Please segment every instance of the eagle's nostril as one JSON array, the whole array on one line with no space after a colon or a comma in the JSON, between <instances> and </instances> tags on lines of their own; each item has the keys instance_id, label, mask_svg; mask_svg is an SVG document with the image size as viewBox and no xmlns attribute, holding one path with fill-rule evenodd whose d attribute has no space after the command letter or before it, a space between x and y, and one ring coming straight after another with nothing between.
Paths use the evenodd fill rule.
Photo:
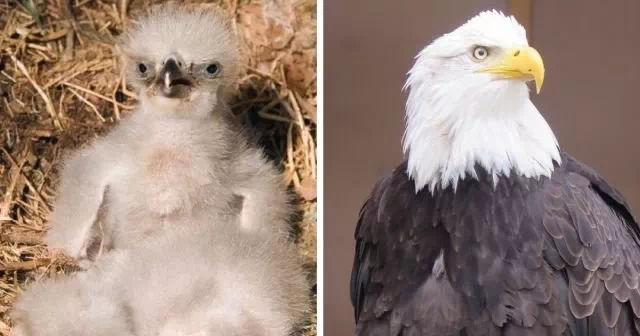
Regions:
<instances>
[{"instance_id":1,"label":"eagle's nostril","mask_svg":"<svg viewBox=\"0 0 640 336\"><path fill-rule=\"evenodd\" d=\"M513 56L515 57L519 55L520 54L520 50L517 50L514 54Z\"/></svg>"}]
</instances>

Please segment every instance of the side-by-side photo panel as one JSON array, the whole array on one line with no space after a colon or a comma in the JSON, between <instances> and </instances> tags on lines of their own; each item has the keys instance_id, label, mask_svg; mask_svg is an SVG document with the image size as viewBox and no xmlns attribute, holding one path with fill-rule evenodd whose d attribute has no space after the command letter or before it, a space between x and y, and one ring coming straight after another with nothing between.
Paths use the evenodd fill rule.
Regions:
<instances>
[{"instance_id":1,"label":"side-by-side photo panel","mask_svg":"<svg viewBox=\"0 0 640 336\"><path fill-rule=\"evenodd\" d=\"M324 103L324 332L328 335L611 335L637 332L640 324L640 261L640 226L635 216L640 210L640 143L635 135L640 123L637 105L639 68L637 64L640 3L632 1L574 1L552 2L482 0L466 2L425 1L402 4L386 1L355 2L329 0L325 2Z\"/></svg>"},{"instance_id":2,"label":"side-by-side photo panel","mask_svg":"<svg viewBox=\"0 0 640 336\"><path fill-rule=\"evenodd\" d=\"M282 335L317 336L317 183L319 176L317 106L317 0L179 1L150 0L92 1L0 1L0 336Z\"/></svg>"}]
</instances>

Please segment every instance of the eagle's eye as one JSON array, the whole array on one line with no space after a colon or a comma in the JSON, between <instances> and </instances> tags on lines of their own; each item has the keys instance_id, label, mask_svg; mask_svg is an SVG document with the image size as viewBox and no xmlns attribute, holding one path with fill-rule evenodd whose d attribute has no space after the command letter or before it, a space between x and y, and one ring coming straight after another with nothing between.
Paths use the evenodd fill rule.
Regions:
<instances>
[{"instance_id":1,"label":"eagle's eye","mask_svg":"<svg viewBox=\"0 0 640 336\"><path fill-rule=\"evenodd\" d=\"M145 74L148 70L147 66L145 64L141 63L139 63L137 67L139 73L141 74Z\"/></svg>"},{"instance_id":2,"label":"eagle's eye","mask_svg":"<svg viewBox=\"0 0 640 336\"><path fill-rule=\"evenodd\" d=\"M483 60L487 58L489 54L489 52L487 48L482 46L478 46L474 48L473 53L473 57L478 60Z\"/></svg>"},{"instance_id":3,"label":"eagle's eye","mask_svg":"<svg viewBox=\"0 0 640 336\"><path fill-rule=\"evenodd\" d=\"M205 70L209 75L215 75L219 73L220 69L220 67L218 63L212 63L207 66Z\"/></svg>"}]
</instances>

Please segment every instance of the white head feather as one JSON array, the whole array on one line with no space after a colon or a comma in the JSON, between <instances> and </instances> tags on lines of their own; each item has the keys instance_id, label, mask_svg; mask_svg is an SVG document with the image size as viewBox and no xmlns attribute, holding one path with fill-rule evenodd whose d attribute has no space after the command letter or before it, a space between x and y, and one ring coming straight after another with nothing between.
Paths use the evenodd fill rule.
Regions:
<instances>
[{"instance_id":1,"label":"white head feather","mask_svg":"<svg viewBox=\"0 0 640 336\"><path fill-rule=\"evenodd\" d=\"M486 11L479 14L454 31L439 38L419 53L405 85L410 91L406 107L406 128L403 141L403 149L408 158L408 174L416 183L416 192L427 186L432 193L437 188L456 187L459 180L463 179L468 175L477 178L475 167L477 163L491 174L495 184L500 176L507 176L512 173L533 178L550 175L554 168L554 161L561 162L557 141L551 129L529 98L529 90L524 80L516 79L506 79L495 74L479 72L508 49L528 46L525 29L514 19L496 11ZM481 61L473 57L474 48L484 45L491 53Z\"/></svg>"}]
</instances>

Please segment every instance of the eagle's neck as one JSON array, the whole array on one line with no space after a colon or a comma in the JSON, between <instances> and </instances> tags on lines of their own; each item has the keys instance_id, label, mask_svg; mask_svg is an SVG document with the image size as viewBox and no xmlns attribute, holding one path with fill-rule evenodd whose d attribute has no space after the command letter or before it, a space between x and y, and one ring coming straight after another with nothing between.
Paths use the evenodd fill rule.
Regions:
<instances>
[{"instance_id":1,"label":"eagle's neck","mask_svg":"<svg viewBox=\"0 0 640 336\"><path fill-rule=\"evenodd\" d=\"M554 161L560 164L560 155L556 138L547 123L529 99L527 86L523 85L503 85L485 90L480 95L459 87L457 91L449 87L412 87L407 104L407 119L403 147L408 160L408 175L414 180L417 192L426 187L433 193L436 188L456 188L458 182L468 176L478 179L474 166L478 165L486 169L495 184L501 176L516 174L530 178L537 178L541 176L550 176L554 168Z\"/></svg>"}]
</instances>

